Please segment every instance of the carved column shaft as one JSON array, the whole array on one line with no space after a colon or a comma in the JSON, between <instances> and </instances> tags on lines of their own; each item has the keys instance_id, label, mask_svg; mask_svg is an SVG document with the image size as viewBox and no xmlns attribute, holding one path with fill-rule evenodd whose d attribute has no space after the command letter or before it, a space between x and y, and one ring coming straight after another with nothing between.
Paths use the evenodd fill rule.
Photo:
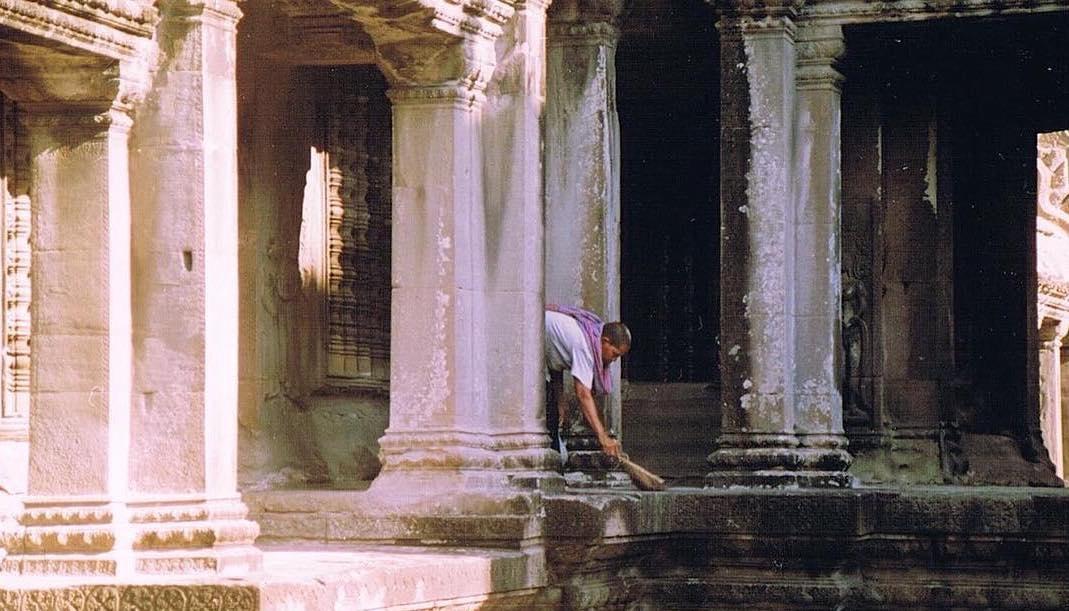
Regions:
<instances>
[{"instance_id":1,"label":"carved column shaft","mask_svg":"<svg viewBox=\"0 0 1069 611\"><path fill-rule=\"evenodd\" d=\"M241 574L259 566L259 553L251 545L257 534L257 525L244 519L246 510L237 493L238 292L237 107L235 68L236 26L240 14L234 1L198 2L174 0L163 3L159 34L165 59L156 73L153 90L139 112L132 143L136 152L132 169L135 194L133 233L134 370L133 411L129 427L131 520L138 524L134 546L149 553L137 559L137 569L151 572L191 571L207 573Z\"/></svg>"},{"instance_id":2,"label":"carved column shaft","mask_svg":"<svg viewBox=\"0 0 1069 611\"><path fill-rule=\"evenodd\" d=\"M128 175L128 138L132 120L124 110L106 101L71 104L26 104L24 117L33 161L31 176L34 233L32 284L39 289L32 310L35 355L30 416L32 434L28 492L34 496L87 496L103 498L126 490L125 425L129 417L130 377L130 199Z\"/></svg>"},{"instance_id":3,"label":"carved column shaft","mask_svg":"<svg viewBox=\"0 0 1069 611\"><path fill-rule=\"evenodd\" d=\"M1063 425L1062 385L1061 376L1061 350L1063 341L1069 329L1069 322L1046 318L1042 321L1039 331L1039 372L1040 396L1039 423L1045 448L1055 468L1056 475L1062 479L1065 475Z\"/></svg>"},{"instance_id":4,"label":"carved column shaft","mask_svg":"<svg viewBox=\"0 0 1069 611\"><path fill-rule=\"evenodd\" d=\"M548 76L545 137L546 225L545 291L547 303L581 306L598 314L607 322L620 319L620 186L619 121L616 106L616 77L615 56L619 32L614 22L620 7L608 2L609 10L600 14L587 14L574 3L563 3L552 10L547 45ZM611 466L599 452L597 443L573 401L565 442L572 451L568 468L582 470L609 483L625 483L627 478L600 473ZM613 364L613 395L600 399L603 422L612 436L621 435L620 364ZM565 379L566 389L572 381Z\"/></svg>"},{"instance_id":5,"label":"carved column shaft","mask_svg":"<svg viewBox=\"0 0 1069 611\"><path fill-rule=\"evenodd\" d=\"M507 431L524 436L531 445L544 447L543 318L544 248L542 146L542 123L546 92L546 1L526 0L515 4L515 14L497 43L499 57L483 109L485 209L485 242L487 278L487 367L488 391L496 406L490 412L491 430Z\"/></svg>"},{"instance_id":6,"label":"carved column shaft","mask_svg":"<svg viewBox=\"0 0 1069 611\"><path fill-rule=\"evenodd\" d=\"M78 573L112 573L130 568L120 552L121 504L128 484L128 442L131 386L130 213L128 137L132 119L119 101L84 101L29 103L22 107L31 160L30 192L33 203L32 282L38 291L32 305L34 354L31 395L28 494L24 501L22 542L3 560L3 572L29 574L58 571ZM48 559L47 554L63 554L61 559Z\"/></svg>"},{"instance_id":7,"label":"carved column shaft","mask_svg":"<svg viewBox=\"0 0 1069 611\"><path fill-rule=\"evenodd\" d=\"M807 243L806 238L838 231L837 154L838 106L831 116L815 114L819 103L836 101L828 68L802 63L801 122L796 115L796 7L776 4L760 16L729 14L719 22L721 37L721 345L723 422L717 450L710 458L713 470L706 479L710 485L788 485L843 486L849 481L844 472L848 456L836 448L836 436L815 435L819 448L798 447L814 432L841 431L841 407L834 375L838 364L838 289L838 254L825 262L833 245ZM796 125L815 128L835 131L816 137L800 153L820 163L819 169L795 165ZM820 271L819 293L809 294L809 273ZM803 366L806 360L819 363L813 371ZM813 376L817 385L800 383ZM796 180L805 186L797 192L793 186Z\"/></svg>"},{"instance_id":8,"label":"carved column shaft","mask_svg":"<svg viewBox=\"0 0 1069 611\"><path fill-rule=\"evenodd\" d=\"M843 377L841 261L840 244L841 190L841 75L833 65L845 49L841 26L805 26L798 30L797 109L795 140L795 179L796 191L794 301L795 334L792 383L795 388L795 429L802 446L836 450L844 448L841 388Z\"/></svg>"}]
</instances>

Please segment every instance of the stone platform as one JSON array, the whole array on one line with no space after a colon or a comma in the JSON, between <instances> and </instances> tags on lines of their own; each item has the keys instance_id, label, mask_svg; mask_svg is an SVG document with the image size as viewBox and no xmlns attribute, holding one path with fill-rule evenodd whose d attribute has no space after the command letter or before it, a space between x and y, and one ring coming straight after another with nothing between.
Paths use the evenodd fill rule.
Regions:
<instances>
[{"instance_id":1,"label":"stone platform","mask_svg":"<svg viewBox=\"0 0 1069 611\"><path fill-rule=\"evenodd\" d=\"M278 611L333 609L752 609L775 610L822 609L997 609L1036 610L1069 608L1069 491L1063 489L921 487L906 489L803 490L785 491L674 489L661 493L569 491L550 495L530 494L528 505L511 504L512 515L485 516L480 526L507 525L480 539L470 516L438 516L439 532L469 537L465 542L429 539L384 545L371 517L348 522L364 526L363 542L357 529L287 531L298 522L326 525L345 517L346 494L325 505L318 495L287 493L263 493L246 497L264 531L263 571L242 581L104 583L72 580L2 584L0 609L23 610L260 609ZM331 540L331 532L344 533L344 540Z\"/></svg>"}]
</instances>

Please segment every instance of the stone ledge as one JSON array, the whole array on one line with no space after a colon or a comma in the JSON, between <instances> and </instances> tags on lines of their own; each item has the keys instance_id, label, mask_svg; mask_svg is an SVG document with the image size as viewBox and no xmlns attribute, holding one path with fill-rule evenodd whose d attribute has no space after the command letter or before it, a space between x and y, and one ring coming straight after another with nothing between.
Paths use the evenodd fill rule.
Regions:
<instances>
[{"instance_id":1,"label":"stone ledge","mask_svg":"<svg viewBox=\"0 0 1069 611\"><path fill-rule=\"evenodd\" d=\"M563 603L569 608L589 608L638 603L655 608L748 609L760 603L762 609L1029 609L1069 609L1069 490L1016 488L932 488L894 490L716 491L698 489L636 494L600 493L546 498L548 567L551 571L550 583L562 588Z\"/></svg>"}]
</instances>

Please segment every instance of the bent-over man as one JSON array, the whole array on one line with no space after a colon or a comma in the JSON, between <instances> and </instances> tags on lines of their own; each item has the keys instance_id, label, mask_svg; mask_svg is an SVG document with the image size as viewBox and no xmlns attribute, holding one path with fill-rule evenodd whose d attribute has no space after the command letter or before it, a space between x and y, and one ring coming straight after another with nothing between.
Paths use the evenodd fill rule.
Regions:
<instances>
[{"instance_id":1,"label":"bent-over man","mask_svg":"<svg viewBox=\"0 0 1069 611\"><path fill-rule=\"evenodd\" d=\"M560 424L565 421L567 404L563 390L565 372L569 372L582 414L594 433L603 452L616 458L620 452L620 442L610 437L602 422L594 400L594 395L608 395L612 390L611 363L629 352L631 341L630 330L621 322L603 323L598 316L584 309L569 306L547 305L545 315L545 359L549 383L549 400L546 412L547 428L552 441L552 447L561 453L562 461L566 460L567 452L560 434Z\"/></svg>"}]
</instances>

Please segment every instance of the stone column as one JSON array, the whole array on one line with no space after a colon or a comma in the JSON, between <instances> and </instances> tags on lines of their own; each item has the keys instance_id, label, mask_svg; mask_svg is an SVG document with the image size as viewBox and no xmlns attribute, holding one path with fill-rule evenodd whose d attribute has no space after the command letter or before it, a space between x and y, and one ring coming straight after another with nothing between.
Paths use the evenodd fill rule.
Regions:
<instances>
[{"instance_id":1,"label":"stone column","mask_svg":"<svg viewBox=\"0 0 1069 611\"><path fill-rule=\"evenodd\" d=\"M844 368L842 341L841 238L841 75L833 65L845 49L841 26L809 26L798 29L796 82L797 108L794 151L796 215L794 233L794 355L791 374L794 391L795 430L801 448L810 448L821 461L820 470L843 471L849 463L844 433L841 392Z\"/></svg>"},{"instance_id":2,"label":"stone column","mask_svg":"<svg viewBox=\"0 0 1069 611\"><path fill-rule=\"evenodd\" d=\"M335 2L353 9L375 41L381 65L390 83L389 96L393 104L393 212L390 423L380 445L384 468L372 486L373 497L388 498L398 495L451 495L460 490L501 491L513 477L544 471L552 461L546 438L531 414L523 414L538 397L532 346L518 347L515 342L539 342L540 306L538 286L518 277L538 263L538 217L531 191L539 188L525 169L489 156L484 137L485 90L496 65L495 43L514 10L504 2L429 3L419 7L391 3ZM511 126L508 119L494 120L495 129L509 130L504 141L514 137L536 138L532 125L537 79L510 93L505 83L495 93L494 112L518 113L524 124ZM531 143L514 142L515 163L531 163L538 157ZM491 181L493 195L488 197L483 164L508 176ZM536 76L526 58L517 58L516 75ZM536 23L518 28L516 36L525 36ZM503 336L497 332L513 324L517 326ZM534 236L523 236L525 228L534 229ZM416 22L427 24L425 28L410 29ZM520 201L502 201L517 194Z\"/></svg>"},{"instance_id":3,"label":"stone column","mask_svg":"<svg viewBox=\"0 0 1069 611\"><path fill-rule=\"evenodd\" d=\"M239 11L235 2L162 1L158 34L162 52L152 92L139 113L132 140L135 199L133 223L133 406L130 427L130 520L136 524L134 546L138 553L137 569L145 571L241 575L259 566L259 552L251 546L258 532L256 524L245 519L246 509L237 492L238 274L235 42Z\"/></svg>"},{"instance_id":4,"label":"stone column","mask_svg":"<svg viewBox=\"0 0 1069 611\"><path fill-rule=\"evenodd\" d=\"M622 7L615 0L590 7L574 0L561 0L552 6L547 45L548 76L545 135L546 225L546 302L581 306L602 316L607 322L620 319L620 180L619 128L615 92L615 55L619 32L614 22ZM601 483L625 483L626 477L606 471L611 467L598 450L598 445L573 401L571 414L571 430L565 441L572 452L568 470L582 470ZM614 393L602 400L602 416L611 436L621 436L620 364L613 364Z\"/></svg>"},{"instance_id":5,"label":"stone column","mask_svg":"<svg viewBox=\"0 0 1069 611\"><path fill-rule=\"evenodd\" d=\"M723 422L717 450L710 457L709 485L814 486L844 486L850 481L844 470L849 458L837 445L842 426L837 370L841 358L838 346L839 258L835 244L809 242L818 234L837 230L839 214L838 92L830 70L834 55L802 66L804 89L796 99L795 5L769 2L756 14L730 11L721 18L721 259L721 342ZM797 152L811 159L816 167L794 166L796 125L803 126L798 136L813 138ZM819 104L835 102L834 110L817 112Z\"/></svg>"},{"instance_id":6,"label":"stone column","mask_svg":"<svg viewBox=\"0 0 1069 611\"><path fill-rule=\"evenodd\" d=\"M120 573L133 569L124 532L131 386L130 205L128 162L129 107L118 97L114 99L31 103L23 105L31 164L30 189L32 204L32 285L36 288L32 308L33 342L28 489L20 522L25 528L21 547L3 560L3 571L26 575L56 573Z\"/></svg>"},{"instance_id":7,"label":"stone column","mask_svg":"<svg viewBox=\"0 0 1069 611\"><path fill-rule=\"evenodd\" d=\"M484 151L482 165L486 198L483 231L486 266L487 389L492 407L489 412L492 431L507 431L523 439L524 445L545 445L543 362L544 201L542 151L542 124L546 90L546 0L520 0L514 5L515 13L496 42L497 67L490 81L482 111ZM556 467L547 463L539 467Z\"/></svg>"},{"instance_id":8,"label":"stone column","mask_svg":"<svg viewBox=\"0 0 1069 611\"><path fill-rule=\"evenodd\" d=\"M1069 329L1069 322L1044 317L1039 328L1039 374L1040 396L1039 423L1045 448L1054 466L1056 475L1061 478L1065 477L1063 425L1061 365L1061 349L1063 340Z\"/></svg>"}]
</instances>

